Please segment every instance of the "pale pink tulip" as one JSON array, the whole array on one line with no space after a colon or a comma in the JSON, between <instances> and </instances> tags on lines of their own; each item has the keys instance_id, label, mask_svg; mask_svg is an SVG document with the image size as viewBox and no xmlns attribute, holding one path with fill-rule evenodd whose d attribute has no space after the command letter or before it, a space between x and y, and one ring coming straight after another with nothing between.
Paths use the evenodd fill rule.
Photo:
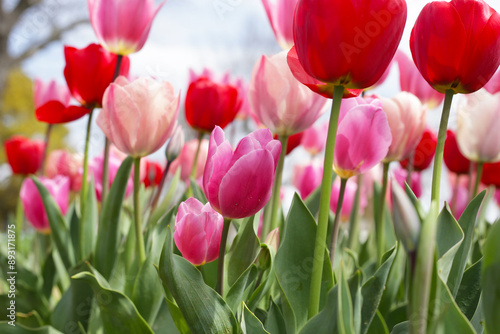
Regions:
<instances>
[{"instance_id":1,"label":"pale pink tulip","mask_svg":"<svg viewBox=\"0 0 500 334\"><path fill-rule=\"evenodd\" d=\"M438 92L428 84L426 80L422 76L412 60L402 51L398 50L395 55L395 59L398 64L400 75L400 82L401 90L412 93L420 99L430 110L436 107L444 100L444 94Z\"/></svg>"},{"instance_id":2,"label":"pale pink tulip","mask_svg":"<svg viewBox=\"0 0 500 334\"><path fill-rule=\"evenodd\" d=\"M150 78L140 78L130 83L125 77L118 77L116 81L109 86L104 95L103 102L103 108L97 119L97 123L109 140L121 151L133 157L141 157L146 156L158 150L168 140L176 126L179 107L179 94L174 94L174 89L170 83L162 83Z\"/></svg>"},{"instance_id":3,"label":"pale pink tulip","mask_svg":"<svg viewBox=\"0 0 500 334\"><path fill-rule=\"evenodd\" d=\"M459 149L464 156L472 161L490 163L500 161L500 93L492 95L483 90L473 94L467 95L467 103L459 107L457 122L456 137Z\"/></svg>"},{"instance_id":4,"label":"pale pink tulip","mask_svg":"<svg viewBox=\"0 0 500 334\"><path fill-rule=\"evenodd\" d=\"M321 165L317 164L311 164L307 165L301 165L295 166L294 170L293 181L293 185L297 188L302 199L306 199L321 183L323 175L323 169Z\"/></svg>"},{"instance_id":5,"label":"pale pink tulip","mask_svg":"<svg viewBox=\"0 0 500 334\"><path fill-rule=\"evenodd\" d=\"M101 45L111 52L120 55L127 55L141 50L147 40L152 24L153 20L165 1L156 6L154 0L87 0L90 21L96 35Z\"/></svg>"},{"instance_id":6,"label":"pale pink tulip","mask_svg":"<svg viewBox=\"0 0 500 334\"><path fill-rule=\"evenodd\" d=\"M262 0L265 9L272 28L274 32L276 39L281 47L285 50L289 50L294 45L293 34L293 23L294 13L298 0Z\"/></svg>"},{"instance_id":7,"label":"pale pink tulip","mask_svg":"<svg viewBox=\"0 0 500 334\"><path fill-rule=\"evenodd\" d=\"M48 82L44 82L39 79L35 79L34 90L34 104L36 109L51 101L56 101L61 103L65 108L69 105L71 98L71 94L68 89L66 85L59 85L54 79Z\"/></svg>"},{"instance_id":8,"label":"pale pink tulip","mask_svg":"<svg viewBox=\"0 0 500 334\"><path fill-rule=\"evenodd\" d=\"M183 147L184 147L185 141L185 137L184 132L180 124L178 124L167 146L165 153L168 162L172 163L180 154Z\"/></svg>"},{"instance_id":9,"label":"pale pink tulip","mask_svg":"<svg viewBox=\"0 0 500 334\"><path fill-rule=\"evenodd\" d=\"M256 130L241 140L234 151L229 142L225 138L224 132L220 127L216 127L210 137L208 156L203 177L203 186L205 194L212 207L226 218L242 218L252 216L265 206L271 195L272 186L274 181L276 165L281 151L281 145L279 141L273 140L271 132L267 129Z\"/></svg>"},{"instance_id":10,"label":"pale pink tulip","mask_svg":"<svg viewBox=\"0 0 500 334\"><path fill-rule=\"evenodd\" d=\"M381 98L383 110L387 116L392 136L392 142L387 155L384 160L385 162L398 161L406 158L414 151L420 140L426 128L426 120L427 110L415 95L407 92L401 92L391 99Z\"/></svg>"},{"instance_id":11,"label":"pale pink tulip","mask_svg":"<svg viewBox=\"0 0 500 334\"><path fill-rule=\"evenodd\" d=\"M185 259L189 261L194 265L199 266L217 259L219 251L224 220L222 216L211 207L209 203L204 205L196 199L191 197L180 204L175 220L175 226L174 239L177 247Z\"/></svg>"},{"instance_id":12,"label":"pale pink tulip","mask_svg":"<svg viewBox=\"0 0 500 334\"><path fill-rule=\"evenodd\" d=\"M50 153L47 159L46 172L47 177L54 178L58 175L65 176L69 178L72 191L77 192L81 189L82 181L82 176L80 172L83 162L83 157L79 154L75 153L71 153L67 151L63 150L55 150Z\"/></svg>"},{"instance_id":13,"label":"pale pink tulip","mask_svg":"<svg viewBox=\"0 0 500 334\"><path fill-rule=\"evenodd\" d=\"M20 192L20 197L24 210L25 215L27 219L32 225L36 229L40 232L45 234L50 233L50 226L43 202L37 187L32 179L28 178L23 183ZM47 189L55 201L63 215L67 213L68 207L70 186L70 182L68 178L63 176L57 176L53 179L42 177L38 179Z\"/></svg>"},{"instance_id":14,"label":"pale pink tulip","mask_svg":"<svg viewBox=\"0 0 500 334\"><path fill-rule=\"evenodd\" d=\"M301 142L302 147L307 150L310 154L315 155L323 151L326 145L326 141L328 130L328 121L323 123L309 128L303 132L303 136Z\"/></svg>"},{"instance_id":15,"label":"pale pink tulip","mask_svg":"<svg viewBox=\"0 0 500 334\"><path fill-rule=\"evenodd\" d=\"M198 139L192 139L185 144L182 148L178 157L171 165L169 171L173 176L180 167L181 170L180 178L184 181L189 181L190 176L192 169L197 148L199 143ZM202 176L204 171L208 153L209 142L207 139L203 139L201 143L200 149L197 162L195 180Z\"/></svg>"},{"instance_id":16,"label":"pale pink tulip","mask_svg":"<svg viewBox=\"0 0 500 334\"><path fill-rule=\"evenodd\" d=\"M250 86L250 101L252 109L259 121L273 132L279 135L290 135L301 132L314 124L324 111L323 108L327 100L319 95L314 93L305 86L295 79L287 63L287 53L284 51L276 55L270 57L262 56L255 66L253 70Z\"/></svg>"},{"instance_id":17,"label":"pale pink tulip","mask_svg":"<svg viewBox=\"0 0 500 334\"><path fill-rule=\"evenodd\" d=\"M391 132L386 115L380 106L380 102L375 100L368 104L361 104L357 105L353 103L354 107L349 110L341 109L340 122L338 127L333 166L335 173L343 179L347 179L355 175L361 174L370 169L380 162L386 155L391 142Z\"/></svg>"}]
</instances>

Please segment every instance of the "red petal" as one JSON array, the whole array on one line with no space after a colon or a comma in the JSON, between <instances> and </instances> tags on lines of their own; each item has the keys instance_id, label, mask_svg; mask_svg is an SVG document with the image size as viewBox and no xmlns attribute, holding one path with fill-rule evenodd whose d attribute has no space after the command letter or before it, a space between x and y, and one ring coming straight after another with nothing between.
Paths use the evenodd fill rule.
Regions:
<instances>
[{"instance_id":1,"label":"red petal","mask_svg":"<svg viewBox=\"0 0 500 334\"><path fill-rule=\"evenodd\" d=\"M51 124L58 124L70 122L78 119L85 115L89 112L89 109L79 106L70 106L66 108L61 102L57 101L50 101L35 110L36 117L39 121Z\"/></svg>"}]
</instances>

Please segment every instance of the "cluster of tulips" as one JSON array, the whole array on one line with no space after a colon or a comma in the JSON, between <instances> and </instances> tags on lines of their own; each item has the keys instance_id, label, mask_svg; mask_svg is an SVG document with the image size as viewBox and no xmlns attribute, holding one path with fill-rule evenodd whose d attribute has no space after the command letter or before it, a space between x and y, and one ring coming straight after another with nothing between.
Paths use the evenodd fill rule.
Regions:
<instances>
[{"instance_id":1,"label":"cluster of tulips","mask_svg":"<svg viewBox=\"0 0 500 334\"><path fill-rule=\"evenodd\" d=\"M177 121L181 96L170 83L147 77L129 79L130 54L142 50L154 18L162 6L151 0L88 0L89 18L99 42L81 49L65 46L65 84L34 82L35 118L48 124L45 141L15 136L3 143L13 173L23 178L15 224L18 246L17 265L17 321L0 320L1 333L494 333L500 326L500 222L488 221L486 208L500 198L500 110L500 51L500 15L483 0L434 1L423 7L409 38L412 58L398 50L408 14L405 0L261 0L283 52L257 60L249 83L205 71L191 74L185 100L185 120L198 137L185 143L185 131ZM88 118L84 155L62 150L47 152L51 128L84 117ZM297 191L288 210L282 204L285 157L300 145L303 159L294 167L292 183ZM371 94L370 89L382 84L395 64L399 68L401 92L390 98ZM103 153L89 159L89 138L95 112L96 122L106 137ZM242 121L256 128L233 147L225 128ZM430 204L419 200L425 189L420 174L433 165ZM443 160L447 168L452 190L444 205L440 190ZM447 129L454 96L467 93L457 104L457 125ZM427 116L443 105L438 132L428 126ZM147 157L165 146L166 165ZM36 231L23 227L25 218ZM322 117L330 104L330 118Z\"/></svg>"}]
</instances>

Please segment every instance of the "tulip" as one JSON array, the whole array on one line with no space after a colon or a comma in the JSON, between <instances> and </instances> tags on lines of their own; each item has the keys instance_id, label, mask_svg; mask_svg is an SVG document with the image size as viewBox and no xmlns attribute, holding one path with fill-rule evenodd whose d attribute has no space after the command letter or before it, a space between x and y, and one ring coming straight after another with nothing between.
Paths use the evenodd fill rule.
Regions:
<instances>
[{"instance_id":1,"label":"tulip","mask_svg":"<svg viewBox=\"0 0 500 334\"><path fill-rule=\"evenodd\" d=\"M294 149L301 145L301 143L303 136L303 132L301 132L290 136L287 141L287 145L285 153L287 155L291 153ZM274 134L273 139L278 139L279 136L276 134Z\"/></svg>"},{"instance_id":2,"label":"tulip","mask_svg":"<svg viewBox=\"0 0 500 334\"><path fill-rule=\"evenodd\" d=\"M421 197L422 193L421 177L420 173L416 172L411 174L411 181L409 185L416 197L419 198ZM397 183L401 188L405 189L405 182L407 181L408 177L408 171L404 169L400 168L398 168L392 171L394 180L398 182ZM392 184L395 185L394 181Z\"/></svg>"},{"instance_id":3,"label":"tulip","mask_svg":"<svg viewBox=\"0 0 500 334\"><path fill-rule=\"evenodd\" d=\"M64 150L55 150L50 153L47 160L46 173L47 177L52 179L59 175L67 177L70 181L70 187L72 191L76 192L80 190L82 183L82 177L80 172L83 162L83 158L80 154L70 153Z\"/></svg>"},{"instance_id":4,"label":"tulip","mask_svg":"<svg viewBox=\"0 0 500 334\"><path fill-rule=\"evenodd\" d=\"M460 151L470 160L481 163L486 162L490 163L500 161L500 93L492 95L484 91L468 96L466 105L462 105L458 112L456 137Z\"/></svg>"},{"instance_id":5,"label":"tulip","mask_svg":"<svg viewBox=\"0 0 500 334\"><path fill-rule=\"evenodd\" d=\"M492 186L500 187L500 162L496 162L498 163L488 163L484 164L483 168L483 172L481 177L481 181L484 185L489 186L494 185Z\"/></svg>"},{"instance_id":6,"label":"tulip","mask_svg":"<svg viewBox=\"0 0 500 334\"><path fill-rule=\"evenodd\" d=\"M153 20L165 1L155 7L155 0L87 0L90 22L99 41L106 49L115 54L120 55L127 55L141 50L147 40L152 24Z\"/></svg>"},{"instance_id":7,"label":"tulip","mask_svg":"<svg viewBox=\"0 0 500 334\"><path fill-rule=\"evenodd\" d=\"M209 205L208 203L204 205L196 199L191 197L180 204L175 220L175 226L174 239L177 247L185 259L189 261L194 265L199 266L217 259L220 247L221 241L222 230L224 222L224 218Z\"/></svg>"},{"instance_id":8,"label":"tulip","mask_svg":"<svg viewBox=\"0 0 500 334\"><path fill-rule=\"evenodd\" d=\"M198 146L199 140L197 139L192 139L183 146L177 159L173 161L169 171L173 176L180 167L181 173L180 178L184 181L189 181L191 171L193 166L195 154ZM209 142L207 139L203 139L201 143L196 167L196 173L193 178L197 179L200 178L203 174L204 171L208 153Z\"/></svg>"},{"instance_id":9,"label":"tulip","mask_svg":"<svg viewBox=\"0 0 500 334\"><path fill-rule=\"evenodd\" d=\"M484 87L490 94L495 94L499 92L500 92L500 70L497 70L490 80Z\"/></svg>"},{"instance_id":10,"label":"tulip","mask_svg":"<svg viewBox=\"0 0 500 334\"><path fill-rule=\"evenodd\" d=\"M398 161L407 158L414 150L418 144L426 127L426 108L422 105L417 97L410 93L406 92L401 92L391 99L382 98L382 107L387 116L392 136L392 142L387 155L383 162Z\"/></svg>"},{"instance_id":11,"label":"tulip","mask_svg":"<svg viewBox=\"0 0 500 334\"><path fill-rule=\"evenodd\" d=\"M186 119L189 125L198 131L205 132L210 132L217 126L224 128L233 121L241 107L242 101L239 95L238 87L229 83L227 78L219 82L214 81L210 72L206 71L202 76L195 78L190 84L187 92L185 105Z\"/></svg>"},{"instance_id":12,"label":"tulip","mask_svg":"<svg viewBox=\"0 0 500 334\"><path fill-rule=\"evenodd\" d=\"M286 50L280 53L270 57L262 56L255 66L253 70L250 86L250 101L254 112L259 121L273 132L281 136L289 136L296 133L301 132L313 125L316 120L322 115L326 99L314 93L295 79L287 64L286 55Z\"/></svg>"},{"instance_id":13,"label":"tulip","mask_svg":"<svg viewBox=\"0 0 500 334\"><path fill-rule=\"evenodd\" d=\"M469 191L468 191L466 186L460 185L455 189L455 190L452 196L451 202L452 202L451 210L453 214L457 220L461 217L462 214L465 210L468 204L469 200Z\"/></svg>"},{"instance_id":14,"label":"tulip","mask_svg":"<svg viewBox=\"0 0 500 334\"><path fill-rule=\"evenodd\" d=\"M318 154L324 150L326 143L326 139L328 132L328 123L326 122L320 125L311 127L304 131L303 137L301 141L301 145L313 156Z\"/></svg>"},{"instance_id":15,"label":"tulip","mask_svg":"<svg viewBox=\"0 0 500 334\"><path fill-rule=\"evenodd\" d=\"M32 226L40 232L46 234L50 233L50 226L43 202L37 187L32 179L28 178L23 182L20 192L20 196L21 200L27 220L32 224ZM63 215L67 212L68 208L70 185L69 179L63 176L57 176L53 179L41 177L38 179L47 189L55 201Z\"/></svg>"},{"instance_id":16,"label":"tulip","mask_svg":"<svg viewBox=\"0 0 500 334\"><path fill-rule=\"evenodd\" d=\"M444 99L444 95L438 92L432 87L429 84L422 76L412 60L403 52L398 50L396 53L395 58L398 64L400 76L400 84L401 90L411 93L418 97L422 103L426 104L429 109L432 109L438 106Z\"/></svg>"},{"instance_id":17,"label":"tulip","mask_svg":"<svg viewBox=\"0 0 500 334\"><path fill-rule=\"evenodd\" d=\"M146 169L145 178L141 179L143 183L146 188L154 186L158 186L160 184L163 174L163 167L161 163L145 159Z\"/></svg>"},{"instance_id":18,"label":"tulip","mask_svg":"<svg viewBox=\"0 0 500 334\"><path fill-rule=\"evenodd\" d=\"M351 212L354 206L354 202L357 189L357 184L352 181L346 183L346 187L340 214L341 215L340 219L345 221L349 219ZM333 212L337 212L337 208L341 183L340 179L338 177L334 182L332 188L332 193L330 203L330 207ZM366 198L364 196L362 199L362 203L360 203L360 211L363 211L367 204Z\"/></svg>"},{"instance_id":19,"label":"tulip","mask_svg":"<svg viewBox=\"0 0 500 334\"><path fill-rule=\"evenodd\" d=\"M321 183L323 171L323 167L313 164L303 166L296 166L294 169L293 181L293 185L297 188L302 199L306 199Z\"/></svg>"},{"instance_id":20,"label":"tulip","mask_svg":"<svg viewBox=\"0 0 500 334\"><path fill-rule=\"evenodd\" d=\"M414 151L412 161L412 168L416 171L422 171L428 168L434 156L436 149L437 142L437 138L433 131L429 129L426 129L423 134L417 146ZM401 160L400 163L403 168L408 168L409 160L407 157L407 159Z\"/></svg>"},{"instance_id":21,"label":"tulip","mask_svg":"<svg viewBox=\"0 0 500 334\"><path fill-rule=\"evenodd\" d=\"M25 175L36 173L41 166L45 149L45 142L38 140L31 140L22 136L15 135L8 139L4 144L8 162L14 174Z\"/></svg>"},{"instance_id":22,"label":"tulip","mask_svg":"<svg viewBox=\"0 0 500 334\"><path fill-rule=\"evenodd\" d=\"M182 148L184 147L185 139L184 132L181 126L178 124L167 146L165 153L168 162L171 163L178 157L181 152Z\"/></svg>"},{"instance_id":23,"label":"tulip","mask_svg":"<svg viewBox=\"0 0 500 334\"><path fill-rule=\"evenodd\" d=\"M452 172L458 174L465 174L469 173L470 167L471 162L460 152L455 134L453 131L449 130L448 129L444 149L444 161L448 169Z\"/></svg>"},{"instance_id":24,"label":"tulip","mask_svg":"<svg viewBox=\"0 0 500 334\"><path fill-rule=\"evenodd\" d=\"M67 84L72 95L79 103L88 108L97 107L101 107L104 93L113 80L118 57L96 44L91 44L84 49L77 49L73 47L65 46L64 51L66 63L64 74ZM128 57L124 57L121 64L120 71L121 75L127 76L130 64Z\"/></svg>"},{"instance_id":25,"label":"tulip","mask_svg":"<svg viewBox=\"0 0 500 334\"><path fill-rule=\"evenodd\" d=\"M275 35L276 39L281 47L285 50L289 50L293 45L293 17L295 8L298 0L262 0L267 15L270 23Z\"/></svg>"},{"instance_id":26,"label":"tulip","mask_svg":"<svg viewBox=\"0 0 500 334\"><path fill-rule=\"evenodd\" d=\"M225 139L224 132L220 127L216 127L210 137L208 155L203 177L203 186L205 194L212 207L226 218L231 219L248 217L253 215L263 208L271 196L271 188L273 184L275 171L281 148L279 141L273 140L271 132L267 129L256 130L241 140L233 153L230 143Z\"/></svg>"},{"instance_id":27,"label":"tulip","mask_svg":"<svg viewBox=\"0 0 500 334\"><path fill-rule=\"evenodd\" d=\"M442 93L451 90L455 93L471 93L478 90L486 84L498 67L500 63L500 15L483 0L453 0L449 2L441 1L434 1L425 6L418 17L411 33L410 44L414 62L425 80L435 89Z\"/></svg>"},{"instance_id":28,"label":"tulip","mask_svg":"<svg viewBox=\"0 0 500 334\"><path fill-rule=\"evenodd\" d=\"M497 188L497 189L494 196L498 206L500 206L500 188Z\"/></svg>"},{"instance_id":29,"label":"tulip","mask_svg":"<svg viewBox=\"0 0 500 334\"><path fill-rule=\"evenodd\" d=\"M170 83L161 83L149 78L140 78L130 83L125 77L118 77L116 81L105 91L103 108L97 119L97 123L107 137L121 151L135 158L146 156L156 151L163 146L172 133L176 126L179 107L179 95L174 94L174 89Z\"/></svg>"},{"instance_id":30,"label":"tulip","mask_svg":"<svg viewBox=\"0 0 500 334\"><path fill-rule=\"evenodd\" d=\"M57 101L61 103L65 107L69 105L71 97L71 94L66 86L60 85L54 80L49 81L48 83L44 82L39 79L35 79L34 90L34 104L36 109L51 101Z\"/></svg>"}]
</instances>

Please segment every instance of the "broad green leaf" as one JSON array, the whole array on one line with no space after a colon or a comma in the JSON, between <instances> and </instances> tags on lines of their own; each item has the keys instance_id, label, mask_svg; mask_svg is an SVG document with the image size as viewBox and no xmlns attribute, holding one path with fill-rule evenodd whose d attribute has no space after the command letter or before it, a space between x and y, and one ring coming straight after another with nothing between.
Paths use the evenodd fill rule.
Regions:
<instances>
[{"instance_id":1,"label":"broad green leaf","mask_svg":"<svg viewBox=\"0 0 500 334\"><path fill-rule=\"evenodd\" d=\"M400 290L401 284L404 284L404 278L406 269L406 265L407 257L406 252L402 244L398 243L396 250L396 255L393 263L391 267L384 292L378 309L383 316L386 316L392 308L393 304L397 302L397 297Z\"/></svg>"},{"instance_id":2,"label":"broad green leaf","mask_svg":"<svg viewBox=\"0 0 500 334\"><path fill-rule=\"evenodd\" d=\"M152 326L152 330L156 333L181 334L177 328L172 316L170 312L166 301L163 301L157 315L154 323Z\"/></svg>"},{"instance_id":3,"label":"broad green leaf","mask_svg":"<svg viewBox=\"0 0 500 334\"><path fill-rule=\"evenodd\" d=\"M391 334L406 334L410 333L410 325L408 321L403 321L405 322L400 323L395 326L391 332Z\"/></svg>"},{"instance_id":4,"label":"broad green leaf","mask_svg":"<svg viewBox=\"0 0 500 334\"><path fill-rule=\"evenodd\" d=\"M318 314L308 321L304 327L300 330L299 334L306 334L333 333L338 333L338 289L339 285L337 285L328 292L326 299L326 302L322 310Z\"/></svg>"},{"instance_id":5,"label":"broad green leaf","mask_svg":"<svg viewBox=\"0 0 500 334\"><path fill-rule=\"evenodd\" d=\"M362 278L362 274L360 270L356 270L350 279L347 281L348 283L350 294L352 301L353 307L353 316L354 332L359 334L361 327L361 313L363 301L362 296L361 290Z\"/></svg>"},{"instance_id":6,"label":"broad green leaf","mask_svg":"<svg viewBox=\"0 0 500 334\"><path fill-rule=\"evenodd\" d=\"M467 269L464 273L457 295L455 298L457 304L460 309L466 316L470 321L475 313L478 307L479 301L481 294L481 283L480 285L481 277L481 266L482 262L478 261Z\"/></svg>"},{"instance_id":7,"label":"broad green leaf","mask_svg":"<svg viewBox=\"0 0 500 334\"><path fill-rule=\"evenodd\" d=\"M166 288L165 291L164 289L166 296L165 300L169 309L169 312L171 316L178 331L183 334L191 334L191 332L187 323L179 308L173 299L173 298Z\"/></svg>"},{"instance_id":8,"label":"broad green leaf","mask_svg":"<svg viewBox=\"0 0 500 334\"><path fill-rule=\"evenodd\" d=\"M194 333L238 333L238 326L234 316L231 310L218 293L204 283L202 275L193 265L183 258L173 254L173 234L169 225L165 243L160 260L159 270L159 274L164 286L171 294L175 300L190 329Z\"/></svg>"},{"instance_id":9,"label":"broad green leaf","mask_svg":"<svg viewBox=\"0 0 500 334\"><path fill-rule=\"evenodd\" d=\"M88 258L90 254L94 249L95 245L95 239L97 231L98 213L98 206L96 197L95 192L94 181L92 180L90 184L89 188L87 192L87 197L80 221L81 226L79 232L83 235L80 238L80 251L78 252L81 256L77 260L82 260Z\"/></svg>"},{"instance_id":10,"label":"broad green leaf","mask_svg":"<svg viewBox=\"0 0 500 334\"><path fill-rule=\"evenodd\" d=\"M49 222L51 231L51 235L55 245L59 251L61 257L66 268L67 269L71 268L75 263L75 257L70 235L69 230L58 206L44 185L35 177L31 177L37 187L41 196Z\"/></svg>"},{"instance_id":11,"label":"broad green leaf","mask_svg":"<svg viewBox=\"0 0 500 334\"><path fill-rule=\"evenodd\" d=\"M173 208L167 212L159 221L151 232L148 239L150 242L150 247L149 251L152 255L153 263L158 263L159 261L163 244L166 237L167 230L167 226L174 223L175 219L174 212L175 214L175 209Z\"/></svg>"},{"instance_id":12,"label":"broad green leaf","mask_svg":"<svg viewBox=\"0 0 500 334\"><path fill-rule=\"evenodd\" d=\"M204 204L206 204L208 201L203 191L196 181L197 180L195 180L191 178L190 181L191 191L192 189L193 195L194 197Z\"/></svg>"},{"instance_id":13,"label":"broad green leaf","mask_svg":"<svg viewBox=\"0 0 500 334\"><path fill-rule=\"evenodd\" d=\"M97 239L95 255L95 268L107 279L109 279L117 257L119 242L120 219L122 206L125 196L127 184L129 179L133 163L133 159L129 157L124 160L117 173L108 195L103 206L101 216Z\"/></svg>"},{"instance_id":14,"label":"broad green leaf","mask_svg":"<svg viewBox=\"0 0 500 334\"><path fill-rule=\"evenodd\" d=\"M250 310L254 310L261 299L269 292L275 281L275 275L274 264L275 254L276 250L271 246L265 244L261 244L261 250L257 260L260 264L260 269L264 271L260 280L260 286L256 287L254 291L248 300L247 306Z\"/></svg>"},{"instance_id":15,"label":"broad green leaf","mask_svg":"<svg viewBox=\"0 0 500 334\"><path fill-rule=\"evenodd\" d=\"M438 216L436 241L436 245L438 257L438 275L445 281L447 281L455 256L464 238L464 233L453 216L448 206L446 205Z\"/></svg>"},{"instance_id":16,"label":"broad green leaf","mask_svg":"<svg viewBox=\"0 0 500 334\"><path fill-rule=\"evenodd\" d=\"M456 296L458 291L472 246L474 230L477 215L486 192L483 191L472 200L466 208L458 221L458 223L463 231L464 235L464 239L454 258L449 277L448 276L447 284L452 292L453 296Z\"/></svg>"},{"instance_id":17,"label":"broad green leaf","mask_svg":"<svg viewBox=\"0 0 500 334\"><path fill-rule=\"evenodd\" d=\"M405 181L405 190L408 196L412 202L414 206L421 221L423 221L427 215L425 210L423 209L422 205L413 191Z\"/></svg>"},{"instance_id":18,"label":"broad green leaf","mask_svg":"<svg viewBox=\"0 0 500 334\"><path fill-rule=\"evenodd\" d=\"M46 326L38 328L30 328L16 323L15 326L10 325L5 320L0 323L0 332L3 334L59 334L63 333L59 331L50 326Z\"/></svg>"},{"instance_id":19,"label":"broad green leaf","mask_svg":"<svg viewBox=\"0 0 500 334\"><path fill-rule=\"evenodd\" d=\"M386 323L382 315L378 310L373 320L368 331L369 334L389 334L389 331Z\"/></svg>"},{"instance_id":20,"label":"broad green leaf","mask_svg":"<svg viewBox=\"0 0 500 334\"><path fill-rule=\"evenodd\" d=\"M240 307L242 301L245 301L252 292L254 290L255 282L258 276L258 268L254 265L250 265L240 277L231 287L227 294L225 299L227 304L232 310L235 315Z\"/></svg>"},{"instance_id":21,"label":"broad green leaf","mask_svg":"<svg viewBox=\"0 0 500 334\"><path fill-rule=\"evenodd\" d=\"M484 315L486 327L486 333L491 334L497 333L497 332L500 327L500 246L500 220L494 224L489 233L483 248L484 257L481 272L481 282L483 290L482 299L482 308Z\"/></svg>"},{"instance_id":22,"label":"broad green leaf","mask_svg":"<svg viewBox=\"0 0 500 334\"><path fill-rule=\"evenodd\" d=\"M341 334L347 334L354 333L353 305L349 288L344 272L343 266L341 263L340 270L340 276L338 284L339 293L338 294L338 313L337 317L338 333Z\"/></svg>"},{"instance_id":23,"label":"broad green leaf","mask_svg":"<svg viewBox=\"0 0 500 334\"><path fill-rule=\"evenodd\" d=\"M73 279L85 281L91 286L96 296L96 300L100 310L100 315L102 319L102 323L106 334L139 333L153 333L151 329L143 318L139 313L135 306L129 298L123 294L108 287L104 279L89 272L81 272L72 277Z\"/></svg>"},{"instance_id":24,"label":"broad green leaf","mask_svg":"<svg viewBox=\"0 0 500 334\"><path fill-rule=\"evenodd\" d=\"M482 307L482 297L480 297L476 311L473 316L471 320L470 320L472 325L474 329L477 334L481 334L484 333L485 329L484 319L484 315Z\"/></svg>"},{"instance_id":25,"label":"broad green leaf","mask_svg":"<svg viewBox=\"0 0 500 334\"><path fill-rule=\"evenodd\" d=\"M265 323L265 327L268 332L274 334L287 334L285 322L282 314L280 309L276 303L271 299L269 311L266 318Z\"/></svg>"},{"instance_id":26,"label":"broad green leaf","mask_svg":"<svg viewBox=\"0 0 500 334\"><path fill-rule=\"evenodd\" d=\"M269 332L265 330L263 325L257 317L249 310L247 306L243 302L243 309L242 326L243 333L248 334L270 334Z\"/></svg>"}]
</instances>

